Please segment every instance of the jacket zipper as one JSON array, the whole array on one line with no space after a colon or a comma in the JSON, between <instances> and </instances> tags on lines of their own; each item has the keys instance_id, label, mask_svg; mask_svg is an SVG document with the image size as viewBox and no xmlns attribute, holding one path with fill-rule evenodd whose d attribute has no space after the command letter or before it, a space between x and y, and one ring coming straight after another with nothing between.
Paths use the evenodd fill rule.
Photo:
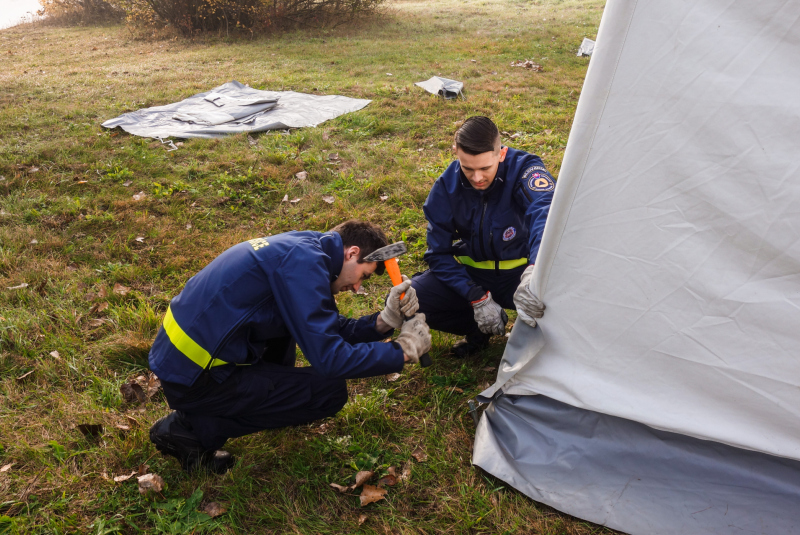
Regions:
<instances>
[{"instance_id":1,"label":"jacket zipper","mask_svg":"<svg viewBox=\"0 0 800 535\"><path fill-rule=\"evenodd\" d=\"M479 241L482 254L485 259L489 259L485 249L483 235L483 230L484 218L488 203L488 199L484 198L482 212L479 225Z\"/></svg>"}]
</instances>

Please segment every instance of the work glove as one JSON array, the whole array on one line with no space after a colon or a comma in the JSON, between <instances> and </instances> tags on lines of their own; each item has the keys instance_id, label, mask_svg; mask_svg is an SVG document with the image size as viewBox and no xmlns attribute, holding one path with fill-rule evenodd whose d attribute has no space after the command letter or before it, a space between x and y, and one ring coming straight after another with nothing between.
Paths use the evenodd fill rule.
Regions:
<instances>
[{"instance_id":1,"label":"work glove","mask_svg":"<svg viewBox=\"0 0 800 535\"><path fill-rule=\"evenodd\" d=\"M419 304L415 289L411 285L411 281L407 276L403 275L403 282L392 288L386 300L386 305L380 314L382 320L388 325L395 329L402 327L405 318L414 316L419 308ZM401 301L400 297L404 292L405 294Z\"/></svg>"},{"instance_id":2,"label":"work glove","mask_svg":"<svg viewBox=\"0 0 800 535\"><path fill-rule=\"evenodd\" d=\"M537 323L536 319L543 317L543 313L546 308L544 304L530 289L530 283L533 275L534 265L529 265L522 275L520 284L514 294L513 299L516 307L518 318L531 327L536 327Z\"/></svg>"},{"instance_id":3,"label":"work glove","mask_svg":"<svg viewBox=\"0 0 800 535\"><path fill-rule=\"evenodd\" d=\"M405 321L402 325L400 334L395 340L401 347L405 355L409 357L409 362L418 363L421 356L430 350L431 346L431 338L429 326L425 322L425 314L417 314L412 318Z\"/></svg>"},{"instance_id":4,"label":"work glove","mask_svg":"<svg viewBox=\"0 0 800 535\"><path fill-rule=\"evenodd\" d=\"M505 324L508 318L503 308L492 299L491 292L487 292L484 297L476 301L471 302L474 312L474 318L481 332L490 335L502 335L505 331Z\"/></svg>"}]
</instances>

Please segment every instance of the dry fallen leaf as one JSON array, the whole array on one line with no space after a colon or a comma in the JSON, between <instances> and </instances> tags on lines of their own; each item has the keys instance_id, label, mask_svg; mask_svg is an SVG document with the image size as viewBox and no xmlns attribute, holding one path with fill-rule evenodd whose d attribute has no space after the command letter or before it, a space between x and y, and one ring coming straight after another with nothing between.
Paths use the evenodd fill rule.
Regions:
<instances>
[{"instance_id":1,"label":"dry fallen leaf","mask_svg":"<svg viewBox=\"0 0 800 535\"><path fill-rule=\"evenodd\" d=\"M188 222L185 227L187 231L193 228L193 226L191 222Z\"/></svg>"},{"instance_id":2,"label":"dry fallen leaf","mask_svg":"<svg viewBox=\"0 0 800 535\"><path fill-rule=\"evenodd\" d=\"M107 297L107 291L105 287L101 287L98 291L96 295L96 297L102 299Z\"/></svg>"},{"instance_id":3,"label":"dry fallen leaf","mask_svg":"<svg viewBox=\"0 0 800 535\"><path fill-rule=\"evenodd\" d=\"M49 355L57 359L60 359L60 354L58 351L54 350L49 353Z\"/></svg>"},{"instance_id":4,"label":"dry fallen leaf","mask_svg":"<svg viewBox=\"0 0 800 535\"><path fill-rule=\"evenodd\" d=\"M496 370L496 367L492 366L487 366L481 369L485 372L490 372Z\"/></svg>"},{"instance_id":5,"label":"dry fallen leaf","mask_svg":"<svg viewBox=\"0 0 800 535\"><path fill-rule=\"evenodd\" d=\"M144 243L145 239L145 237L141 236L137 236L135 239L135 241L140 243Z\"/></svg>"},{"instance_id":6,"label":"dry fallen leaf","mask_svg":"<svg viewBox=\"0 0 800 535\"><path fill-rule=\"evenodd\" d=\"M384 499L386 494L389 493L387 489L374 486L370 485L364 485L360 497L360 502L362 507L371 503Z\"/></svg>"},{"instance_id":7,"label":"dry fallen leaf","mask_svg":"<svg viewBox=\"0 0 800 535\"><path fill-rule=\"evenodd\" d=\"M356 488L362 485L368 481L373 477L374 473L373 471L359 471L355 477L355 482L350 487L351 490Z\"/></svg>"},{"instance_id":8,"label":"dry fallen leaf","mask_svg":"<svg viewBox=\"0 0 800 535\"><path fill-rule=\"evenodd\" d=\"M88 424L79 424L75 427L86 437L92 437L101 435L103 432L103 426L100 424Z\"/></svg>"},{"instance_id":9,"label":"dry fallen leaf","mask_svg":"<svg viewBox=\"0 0 800 535\"><path fill-rule=\"evenodd\" d=\"M33 373L34 370L32 370L16 378L19 381L21 381Z\"/></svg>"},{"instance_id":10,"label":"dry fallen leaf","mask_svg":"<svg viewBox=\"0 0 800 535\"><path fill-rule=\"evenodd\" d=\"M129 187L132 183L132 181L127 181L123 183L124 188L125 187Z\"/></svg>"},{"instance_id":11,"label":"dry fallen leaf","mask_svg":"<svg viewBox=\"0 0 800 535\"><path fill-rule=\"evenodd\" d=\"M301 199L300 198L296 198L289 201L290 203L295 204L299 202L300 202Z\"/></svg>"},{"instance_id":12,"label":"dry fallen leaf","mask_svg":"<svg viewBox=\"0 0 800 535\"><path fill-rule=\"evenodd\" d=\"M388 382L394 382L401 378L401 374L399 373L394 373L386 375L386 378Z\"/></svg>"},{"instance_id":13,"label":"dry fallen leaf","mask_svg":"<svg viewBox=\"0 0 800 535\"><path fill-rule=\"evenodd\" d=\"M108 308L109 306L108 302L101 302L103 303L98 303L92 306L89 310L89 314L97 313L102 312Z\"/></svg>"},{"instance_id":14,"label":"dry fallen leaf","mask_svg":"<svg viewBox=\"0 0 800 535\"><path fill-rule=\"evenodd\" d=\"M38 240L34 239L33 238L30 242L30 244L37 244L39 243Z\"/></svg>"},{"instance_id":15,"label":"dry fallen leaf","mask_svg":"<svg viewBox=\"0 0 800 535\"><path fill-rule=\"evenodd\" d=\"M10 470L15 463L10 463L0 467L0 473L6 472Z\"/></svg>"},{"instance_id":16,"label":"dry fallen leaf","mask_svg":"<svg viewBox=\"0 0 800 535\"><path fill-rule=\"evenodd\" d=\"M29 286L28 283L21 283L20 285L9 287L7 287L7 289L12 290L22 289L27 287Z\"/></svg>"},{"instance_id":17,"label":"dry fallen leaf","mask_svg":"<svg viewBox=\"0 0 800 535\"><path fill-rule=\"evenodd\" d=\"M330 195L323 195L322 197L323 201L329 204L333 204L335 201L335 197Z\"/></svg>"},{"instance_id":18,"label":"dry fallen leaf","mask_svg":"<svg viewBox=\"0 0 800 535\"><path fill-rule=\"evenodd\" d=\"M288 202L289 198L287 193L283 198L281 202Z\"/></svg>"},{"instance_id":19,"label":"dry fallen leaf","mask_svg":"<svg viewBox=\"0 0 800 535\"><path fill-rule=\"evenodd\" d=\"M209 502L205 507L200 510L213 518L217 517L227 512L227 509L223 507L217 502Z\"/></svg>"},{"instance_id":20,"label":"dry fallen leaf","mask_svg":"<svg viewBox=\"0 0 800 535\"><path fill-rule=\"evenodd\" d=\"M138 476L142 476L148 473L149 467L149 465L145 464L143 464L138 466Z\"/></svg>"},{"instance_id":21,"label":"dry fallen leaf","mask_svg":"<svg viewBox=\"0 0 800 535\"><path fill-rule=\"evenodd\" d=\"M382 487L395 485L397 483L397 479L395 475L390 474L381 478L378 482L378 486Z\"/></svg>"},{"instance_id":22,"label":"dry fallen leaf","mask_svg":"<svg viewBox=\"0 0 800 535\"><path fill-rule=\"evenodd\" d=\"M340 485L336 483L330 483L329 486L341 493L343 493L349 490L351 490L347 487Z\"/></svg>"},{"instance_id":23,"label":"dry fallen leaf","mask_svg":"<svg viewBox=\"0 0 800 535\"><path fill-rule=\"evenodd\" d=\"M453 387L453 391L459 393L464 393L464 390L462 389L457 387Z\"/></svg>"},{"instance_id":24,"label":"dry fallen leaf","mask_svg":"<svg viewBox=\"0 0 800 535\"><path fill-rule=\"evenodd\" d=\"M380 199L381 203L382 202L386 201L389 197L388 195L380 195L379 199Z\"/></svg>"},{"instance_id":25,"label":"dry fallen leaf","mask_svg":"<svg viewBox=\"0 0 800 535\"><path fill-rule=\"evenodd\" d=\"M359 525L362 525L368 518L368 516L364 514L362 514L361 516L360 514L358 521Z\"/></svg>"},{"instance_id":26,"label":"dry fallen leaf","mask_svg":"<svg viewBox=\"0 0 800 535\"><path fill-rule=\"evenodd\" d=\"M133 195L133 200L138 201L142 200L146 197L146 193L142 191L141 191L138 193Z\"/></svg>"},{"instance_id":27,"label":"dry fallen leaf","mask_svg":"<svg viewBox=\"0 0 800 535\"><path fill-rule=\"evenodd\" d=\"M412 454L412 456L416 461L421 463L427 461L428 457L427 453L426 453L419 447L417 447Z\"/></svg>"},{"instance_id":28,"label":"dry fallen leaf","mask_svg":"<svg viewBox=\"0 0 800 535\"><path fill-rule=\"evenodd\" d=\"M129 415L125 415L125 417L132 426L135 426L139 425L139 422L133 417Z\"/></svg>"},{"instance_id":29,"label":"dry fallen leaf","mask_svg":"<svg viewBox=\"0 0 800 535\"><path fill-rule=\"evenodd\" d=\"M140 494L146 494L151 491L159 492L163 489L164 483L163 479L159 475L152 473L137 477Z\"/></svg>"},{"instance_id":30,"label":"dry fallen leaf","mask_svg":"<svg viewBox=\"0 0 800 535\"><path fill-rule=\"evenodd\" d=\"M330 153L328 156L328 160L333 161L339 160L339 156L338 153Z\"/></svg>"},{"instance_id":31,"label":"dry fallen leaf","mask_svg":"<svg viewBox=\"0 0 800 535\"><path fill-rule=\"evenodd\" d=\"M89 326L94 328L99 327L104 324L106 320L105 320L101 318L94 318L96 319L91 319L87 322Z\"/></svg>"},{"instance_id":32,"label":"dry fallen leaf","mask_svg":"<svg viewBox=\"0 0 800 535\"><path fill-rule=\"evenodd\" d=\"M248 135L247 138L250 145L250 146L254 146L258 144L258 141L254 138L252 136Z\"/></svg>"},{"instance_id":33,"label":"dry fallen leaf","mask_svg":"<svg viewBox=\"0 0 800 535\"><path fill-rule=\"evenodd\" d=\"M146 400L146 396L141 386L135 382L128 383L125 383L120 386L120 391L126 403L133 403L138 402L143 404Z\"/></svg>"},{"instance_id":34,"label":"dry fallen leaf","mask_svg":"<svg viewBox=\"0 0 800 535\"><path fill-rule=\"evenodd\" d=\"M303 181L307 179L308 178L308 174L306 171L302 171L297 173L296 172L295 176L298 180Z\"/></svg>"},{"instance_id":35,"label":"dry fallen leaf","mask_svg":"<svg viewBox=\"0 0 800 535\"><path fill-rule=\"evenodd\" d=\"M125 481L131 478L136 475L136 471L132 472L128 475L122 475L114 477L113 480L115 482L120 482Z\"/></svg>"},{"instance_id":36,"label":"dry fallen leaf","mask_svg":"<svg viewBox=\"0 0 800 535\"><path fill-rule=\"evenodd\" d=\"M114 287L113 288L113 292L118 295L122 295L123 296L130 292L131 289L119 283L115 283Z\"/></svg>"},{"instance_id":37,"label":"dry fallen leaf","mask_svg":"<svg viewBox=\"0 0 800 535\"><path fill-rule=\"evenodd\" d=\"M108 476L107 472L104 471L100 473L101 478L105 480L110 480L109 476Z\"/></svg>"},{"instance_id":38,"label":"dry fallen leaf","mask_svg":"<svg viewBox=\"0 0 800 535\"><path fill-rule=\"evenodd\" d=\"M122 432L121 434L123 434L129 431L130 431L131 427L127 425L121 424L117 424L116 423L115 428Z\"/></svg>"}]
</instances>

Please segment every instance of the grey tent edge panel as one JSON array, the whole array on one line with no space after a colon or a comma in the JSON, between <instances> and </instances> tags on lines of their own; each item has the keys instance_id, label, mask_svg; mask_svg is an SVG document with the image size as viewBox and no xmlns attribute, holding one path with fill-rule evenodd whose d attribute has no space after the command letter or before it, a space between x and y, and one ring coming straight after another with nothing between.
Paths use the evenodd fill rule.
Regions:
<instances>
[{"instance_id":1,"label":"grey tent edge panel","mask_svg":"<svg viewBox=\"0 0 800 535\"><path fill-rule=\"evenodd\" d=\"M574 516L632 534L664 535L681 534L800 534L800 462L656 429L637 422L574 407L543 396L519 396L499 395L489 406L482 417L476 435L473 463L537 501Z\"/></svg>"}]
</instances>

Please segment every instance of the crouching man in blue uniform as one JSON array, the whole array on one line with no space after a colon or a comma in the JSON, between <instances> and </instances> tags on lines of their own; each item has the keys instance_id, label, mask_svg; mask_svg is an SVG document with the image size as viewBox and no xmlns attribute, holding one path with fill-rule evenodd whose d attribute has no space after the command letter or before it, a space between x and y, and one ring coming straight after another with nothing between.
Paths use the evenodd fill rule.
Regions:
<instances>
[{"instance_id":1,"label":"crouching man in blue uniform","mask_svg":"<svg viewBox=\"0 0 800 535\"><path fill-rule=\"evenodd\" d=\"M384 266L360 260L388 242L384 232L371 223L350 220L327 232L292 232L250 240L229 248L188 281L182 292L172 300L149 354L150 367L160 379L166 399L174 412L153 424L149 436L161 452L176 457L187 472L202 467L222 474L234 464L233 456L220 449L227 439L269 429L302 424L333 415L343 407L348 398L345 380L400 372L406 362L417 363L420 356L430 349L430 334L423 315L416 315L418 300L409 280L391 289L384 311L354 320L339 315L333 295L345 290L357 291L362 282ZM297 344L311 367L294 367ZM382 343L395 329L401 332L394 342Z\"/></svg>"},{"instance_id":2,"label":"crouching man in blue uniform","mask_svg":"<svg viewBox=\"0 0 800 535\"><path fill-rule=\"evenodd\" d=\"M427 222L427 249L424 258L431 269L413 278L412 286L419 296L420 312L425 313L430 328L467 337L452 348L456 356L463 357L486 347L491 335L504 335L507 316L504 309L516 309L519 319L534 327L545 307L531 291L529 285L555 186L554 180L538 156L501 146L499 129L488 117L476 116L466 120L456 133L454 148L457 158L435 182L423 207Z\"/></svg>"}]
</instances>

